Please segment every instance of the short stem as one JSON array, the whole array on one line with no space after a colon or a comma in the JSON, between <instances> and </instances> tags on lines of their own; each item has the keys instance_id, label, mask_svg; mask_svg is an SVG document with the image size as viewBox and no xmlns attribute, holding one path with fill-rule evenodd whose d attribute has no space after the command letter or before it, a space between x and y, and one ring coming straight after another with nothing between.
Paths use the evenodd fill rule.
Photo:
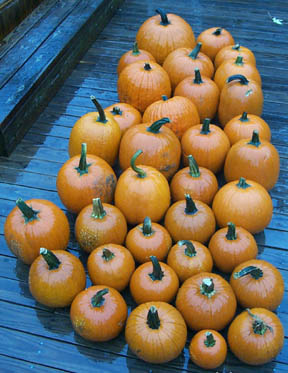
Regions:
<instances>
[{"instance_id":1,"label":"short stem","mask_svg":"<svg viewBox=\"0 0 288 373\"><path fill-rule=\"evenodd\" d=\"M189 194L185 194L186 204L185 210L185 214L192 215L196 213L197 213L198 210L194 202Z\"/></svg>"},{"instance_id":2,"label":"short stem","mask_svg":"<svg viewBox=\"0 0 288 373\"><path fill-rule=\"evenodd\" d=\"M160 325L160 321L159 317L158 312L155 306L153 306L149 309L147 317L147 323L149 327L149 328L154 329L159 329Z\"/></svg>"},{"instance_id":3,"label":"short stem","mask_svg":"<svg viewBox=\"0 0 288 373\"><path fill-rule=\"evenodd\" d=\"M250 266L243 268L241 271L237 272L234 273L233 277L236 279L243 277L247 275L251 275L254 279L258 280L259 278L263 277L263 273L262 269L255 266Z\"/></svg>"},{"instance_id":4,"label":"short stem","mask_svg":"<svg viewBox=\"0 0 288 373\"><path fill-rule=\"evenodd\" d=\"M202 46L202 44L200 41L190 53L188 56L193 59L195 60L195 58L196 60L199 53Z\"/></svg>"},{"instance_id":5,"label":"short stem","mask_svg":"<svg viewBox=\"0 0 288 373\"><path fill-rule=\"evenodd\" d=\"M145 217L142 228L143 235L146 236L150 236L155 232L152 229L152 225L150 217Z\"/></svg>"},{"instance_id":6,"label":"short stem","mask_svg":"<svg viewBox=\"0 0 288 373\"><path fill-rule=\"evenodd\" d=\"M138 150L132 157L130 163L132 169L136 172L138 177L143 178L147 177L146 176L146 172L143 170L139 168L135 165L135 162L138 156L144 152L142 150Z\"/></svg>"},{"instance_id":7,"label":"short stem","mask_svg":"<svg viewBox=\"0 0 288 373\"><path fill-rule=\"evenodd\" d=\"M162 125L169 123L170 123L170 119L165 117L166 118L161 118L161 119L156 121L153 123L148 127L147 126L147 131L155 134L159 133L160 129L161 129Z\"/></svg>"},{"instance_id":8,"label":"short stem","mask_svg":"<svg viewBox=\"0 0 288 373\"><path fill-rule=\"evenodd\" d=\"M137 56L138 54L139 56L140 52L139 50L137 41L135 41L133 45L132 54Z\"/></svg>"},{"instance_id":9,"label":"short stem","mask_svg":"<svg viewBox=\"0 0 288 373\"><path fill-rule=\"evenodd\" d=\"M242 66L244 65L243 61L243 57L241 56L237 56L237 57L234 63L235 65Z\"/></svg>"},{"instance_id":10,"label":"short stem","mask_svg":"<svg viewBox=\"0 0 288 373\"><path fill-rule=\"evenodd\" d=\"M120 108L116 106L115 105L111 111L110 111L112 115L122 115L122 112Z\"/></svg>"},{"instance_id":11,"label":"short stem","mask_svg":"<svg viewBox=\"0 0 288 373\"><path fill-rule=\"evenodd\" d=\"M102 252L102 257L105 261L109 262L108 261L112 260L115 256L115 254L108 249L106 248L104 248Z\"/></svg>"},{"instance_id":12,"label":"short stem","mask_svg":"<svg viewBox=\"0 0 288 373\"><path fill-rule=\"evenodd\" d=\"M107 122L106 116L104 111L102 107L98 101L96 100L95 96L91 95L90 98L95 106L98 112L99 116L97 120L98 122L105 123Z\"/></svg>"},{"instance_id":13,"label":"short stem","mask_svg":"<svg viewBox=\"0 0 288 373\"><path fill-rule=\"evenodd\" d=\"M248 122L249 120L247 114L248 116L247 112L243 112L241 118L239 120L243 122Z\"/></svg>"},{"instance_id":14,"label":"short stem","mask_svg":"<svg viewBox=\"0 0 288 373\"><path fill-rule=\"evenodd\" d=\"M254 146L259 147L261 144L259 137L259 132L256 130L254 130L252 136L251 141L247 143Z\"/></svg>"},{"instance_id":15,"label":"short stem","mask_svg":"<svg viewBox=\"0 0 288 373\"><path fill-rule=\"evenodd\" d=\"M242 189L246 189L251 186L252 185L250 185L246 182L245 178L241 177L240 177L239 181L236 185L237 187Z\"/></svg>"},{"instance_id":16,"label":"short stem","mask_svg":"<svg viewBox=\"0 0 288 373\"><path fill-rule=\"evenodd\" d=\"M144 70L148 71L152 70L151 65L148 63L144 63Z\"/></svg>"},{"instance_id":17,"label":"short stem","mask_svg":"<svg viewBox=\"0 0 288 373\"><path fill-rule=\"evenodd\" d=\"M212 278L204 278L200 287L200 293L210 298L215 294L215 290L213 280Z\"/></svg>"},{"instance_id":18,"label":"short stem","mask_svg":"<svg viewBox=\"0 0 288 373\"><path fill-rule=\"evenodd\" d=\"M160 8L159 8L155 10L161 17L161 25L166 26L171 23L169 22L171 21L169 21L166 13Z\"/></svg>"},{"instance_id":19,"label":"short stem","mask_svg":"<svg viewBox=\"0 0 288 373\"><path fill-rule=\"evenodd\" d=\"M81 146L81 154L78 167L75 167L75 168L79 174L81 176L88 173L88 169L90 165L91 164L87 164L87 145L86 143L82 143Z\"/></svg>"},{"instance_id":20,"label":"short stem","mask_svg":"<svg viewBox=\"0 0 288 373\"><path fill-rule=\"evenodd\" d=\"M205 346L207 347L211 347L215 346L216 342L216 340L214 338L213 334L210 332L206 332L205 334L206 338L204 342Z\"/></svg>"},{"instance_id":21,"label":"short stem","mask_svg":"<svg viewBox=\"0 0 288 373\"><path fill-rule=\"evenodd\" d=\"M165 95L162 95L162 99L163 101L167 101L168 99L169 98Z\"/></svg>"},{"instance_id":22,"label":"short stem","mask_svg":"<svg viewBox=\"0 0 288 373\"><path fill-rule=\"evenodd\" d=\"M226 239L229 240L235 240L237 239L236 228L234 223L230 222L228 222L227 227L228 225L228 230L226 235Z\"/></svg>"},{"instance_id":23,"label":"short stem","mask_svg":"<svg viewBox=\"0 0 288 373\"><path fill-rule=\"evenodd\" d=\"M162 270L158 260L156 256L150 256L150 260L152 261L153 268L153 272L149 274L150 278L154 281L158 280L158 281L162 280L163 276L164 276L164 272Z\"/></svg>"},{"instance_id":24,"label":"short stem","mask_svg":"<svg viewBox=\"0 0 288 373\"><path fill-rule=\"evenodd\" d=\"M203 82L199 68L195 68L195 76L193 82L193 83L198 84L203 84Z\"/></svg>"},{"instance_id":25,"label":"short stem","mask_svg":"<svg viewBox=\"0 0 288 373\"><path fill-rule=\"evenodd\" d=\"M54 253L53 253L45 248L40 248L40 253L46 262L48 266L49 270L53 270L58 269L61 263Z\"/></svg>"},{"instance_id":26,"label":"short stem","mask_svg":"<svg viewBox=\"0 0 288 373\"><path fill-rule=\"evenodd\" d=\"M104 295L106 295L109 291L108 287L97 292L91 299L91 305L94 307L100 307L104 304L105 300Z\"/></svg>"},{"instance_id":27,"label":"short stem","mask_svg":"<svg viewBox=\"0 0 288 373\"><path fill-rule=\"evenodd\" d=\"M103 219L106 215L106 211L105 211L100 198L94 198L93 201L93 208L92 212L91 217L97 219Z\"/></svg>"},{"instance_id":28,"label":"short stem","mask_svg":"<svg viewBox=\"0 0 288 373\"><path fill-rule=\"evenodd\" d=\"M253 314L250 310L251 309L245 309L252 318L254 320L252 326L255 334L264 335L266 332L268 328L271 332L273 332L273 328L267 324L258 316Z\"/></svg>"},{"instance_id":29,"label":"short stem","mask_svg":"<svg viewBox=\"0 0 288 373\"><path fill-rule=\"evenodd\" d=\"M206 135L210 133L210 120L209 118L205 118L203 122L203 123L200 133Z\"/></svg>"},{"instance_id":30,"label":"short stem","mask_svg":"<svg viewBox=\"0 0 288 373\"><path fill-rule=\"evenodd\" d=\"M219 36L221 34L222 30L222 28L217 28L212 34L216 36Z\"/></svg>"},{"instance_id":31,"label":"short stem","mask_svg":"<svg viewBox=\"0 0 288 373\"><path fill-rule=\"evenodd\" d=\"M240 84L243 85L248 85L249 81L244 75L238 74L236 74L231 76L225 81L228 83L229 83L235 80L239 80Z\"/></svg>"},{"instance_id":32,"label":"short stem","mask_svg":"<svg viewBox=\"0 0 288 373\"><path fill-rule=\"evenodd\" d=\"M187 240L182 240L178 242L178 245L182 246L184 245L186 246L184 251L185 255L189 257L193 257L197 255L196 249L195 248L191 241Z\"/></svg>"},{"instance_id":33,"label":"short stem","mask_svg":"<svg viewBox=\"0 0 288 373\"><path fill-rule=\"evenodd\" d=\"M200 177L200 173L198 165L196 161L192 155L188 155L189 168L189 172L190 176L195 177Z\"/></svg>"},{"instance_id":34,"label":"short stem","mask_svg":"<svg viewBox=\"0 0 288 373\"><path fill-rule=\"evenodd\" d=\"M240 47L240 44L236 43L238 44L233 45L232 48L234 50L235 50L239 51Z\"/></svg>"},{"instance_id":35,"label":"short stem","mask_svg":"<svg viewBox=\"0 0 288 373\"><path fill-rule=\"evenodd\" d=\"M16 204L17 206L21 211L23 215L25 222L26 223L30 222L34 220L38 219L38 215L39 211L34 210L23 201L21 197L16 200Z\"/></svg>"}]
</instances>

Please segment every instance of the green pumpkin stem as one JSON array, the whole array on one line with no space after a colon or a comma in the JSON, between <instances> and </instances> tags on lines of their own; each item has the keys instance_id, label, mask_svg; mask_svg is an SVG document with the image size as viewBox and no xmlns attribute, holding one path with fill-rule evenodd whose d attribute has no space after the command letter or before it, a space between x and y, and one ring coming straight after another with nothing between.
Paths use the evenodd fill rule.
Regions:
<instances>
[{"instance_id":1,"label":"green pumpkin stem","mask_svg":"<svg viewBox=\"0 0 288 373\"><path fill-rule=\"evenodd\" d=\"M146 236L150 236L155 232L152 229L152 225L150 217L145 217L144 220L142 228L143 235Z\"/></svg>"},{"instance_id":2,"label":"green pumpkin stem","mask_svg":"<svg viewBox=\"0 0 288 373\"><path fill-rule=\"evenodd\" d=\"M239 120L243 122L248 122L249 120L247 114L248 116L247 112L243 112L241 118Z\"/></svg>"},{"instance_id":3,"label":"green pumpkin stem","mask_svg":"<svg viewBox=\"0 0 288 373\"><path fill-rule=\"evenodd\" d=\"M211 332L207 332L205 333L206 339L204 341L205 346L209 348L210 347L211 347L215 346L216 342L216 339L215 341L213 334Z\"/></svg>"},{"instance_id":4,"label":"green pumpkin stem","mask_svg":"<svg viewBox=\"0 0 288 373\"><path fill-rule=\"evenodd\" d=\"M217 28L212 34L216 36L219 36L221 34L222 30L221 26L220 28Z\"/></svg>"},{"instance_id":5,"label":"green pumpkin stem","mask_svg":"<svg viewBox=\"0 0 288 373\"><path fill-rule=\"evenodd\" d=\"M229 83L235 80L239 80L240 84L243 85L248 85L249 81L244 75L238 74L234 74L236 75L233 75L227 78L226 82Z\"/></svg>"},{"instance_id":6,"label":"green pumpkin stem","mask_svg":"<svg viewBox=\"0 0 288 373\"><path fill-rule=\"evenodd\" d=\"M237 272L235 272L233 276L236 279L243 277L247 275L251 275L254 279L258 280L259 278L263 277L263 273L262 269L255 266L248 266Z\"/></svg>"},{"instance_id":7,"label":"green pumpkin stem","mask_svg":"<svg viewBox=\"0 0 288 373\"><path fill-rule=\"evenodd\" d=\"M155 10L157 14L158 13L161 17L161 21L160 24L164 26L166 26L170 24L170 21L169 21L166 13L160 8L159 8Z\"/></svg>"},{"instance_id":8,"label":"green pumpkin stem","mask_svg":"<svg viewBox=\"0 0 288 373\"><path fill-rule=\"evenodd\" d=\"M261 143L259 137L259 132L256 130L254 130L250 142L248 142L248 144L258 147L262 144Z\"/></svg>"},{"instance_id":9,"label":"green pumpkin stem","mask_svg":"<svg viewBox=\"0 0 288 373\"><path fill-rule=\"evenodd\" d=\"M164 275L164 272L162 270L158 260L156 256L150 256L150 260L152 261L153 268L153 272L149 274L150 278L154 281L159 280L157 281L161 281Z\"/></svg>"},{"instance_id":10,"label":"green pumpkin stem","mask_svg":"<svg viewBox=\"0 0 288 373\"><path fill-rule=\"evenodd\" d=\"M25 224L34 220L40 219L38 217L38 215L39 211L33 210L33 208L29 206L25 203L22 198L18 198L16 201L17 208L18 207L21 211L22 213L24 218Z\"/></svg>"},{"instance_id":11,"label":"green pumpkin stem","mask_svg":"<svg viewBox=\"0 0 288 373\"><path fill-rule=\"evenodd\" d=\"M98 112L99 116L97 119L97 122L106 123L107 121L105 113L102 107L95 97L96 96L91 95L90 98L93 103L95 106Z\"/></svg>"},{"instance_id":12,"label":"green pumpkin stem","mask_svg":"<svg viewBox=\"0 0 288 373\"><path fill-rule=\"evenodd\" d=\"M201 73L199 69L200 68L195 68L195 76L193 82L195 84L203 84L203 79L202 81Z\"/></svg>"},{"instance_id":13,"label":"green pumpkin stem","mask_svg":"<svg viewBox=\"0 0 288 373\"><path fill-rule=\"evenodd\" d=\"M194 60L198 58L197 57L199 53L202 46L202 43L200 42L198 42L196 46L194 48L190 53L188 56Z\"/></svg>"},{"instance_id":14,"label":"green pumpkin stem","mask_svg":"<svg viewBox=\"0 0 288 373\"><path fill-rule=\"evenodd\" d=\"M138 56L140 53L138 46L138 44L136 40L133 45L132 54L136 56Z\"/></svg>"},{"instance_id":15,"label":"green pumpkin stem","mask_svg":"<svg viewBox=\"0 0 288 373\"><path fill-rule=\"evenodd\" d=\"M272 332L273 332L273 328L269 325L264 322L259 316L255 315L247 308L246 310L251 318L254 320L252 325L254 333L260 335L264 335L268 329Z\"/></svg>"},{"instance_id":16,"label":"green pumpkin stem","mask_svg":"<svg viewBox=\"0 0 288 373\"><path fill-rule=\"evenodd\" d=\"M159 133L160 129L161 129L162 125L169 123L170 123L170 119L165 117L166 118L161 118L161 119L156 121L153 123L148 127L147 126L147 131L155 134Z\"/></svg>"},{"instance_id":17,"label":"green pumpkin stem","mask_svg":"<svg viewBox=\"0 0 288 373\"><path fill-rule=\"evenodd\" d=\"M102 252L102 257L105 261L109 262L108 261L112 260L115 256L115 254L108 249L106 248L104 248Z\"/></svg>"},{"instance_id":18,"label":"green pumpkin stem","mask_svg":"<svg viewBox=\"0 0 288 373\"><path fill-rule=\"evenodd\" d=\"M239 57L238 55L234 63L234 64L238 66L243 66L244 65L243 58L243 57L239 55Z\"/></svg>"},{"instance_id":19,"label":"green pumpkin stem","mask_svg":"<svg viewBox=\"0 0 288 373\"><path fill-rule=\"evenodd\" d=\"M185 212L186 214L191 215L195 214L198 210L193 200L189 194L185 194L186 203Z\"/></svg>"},{"instance_id":20,"label":"green pumpkin stem","mask_svg":"<svg viewBox=\"0 0 288 373\"><path fill-rule=\"evenodd\" d=\"M211 132L210 129L210 122L211 122L210 118L205 118L203 122L203 123L200 133L206 135L210 133Z\"/></svg>"},{"instance_id":21,"label":"green pumpkin stem","mask_svg":"<svg viewBox=\"0 0 288 373\"><path fill-rule=\"evenodd\" d=\"M239 51L240 47L240 44L238 43L234 45L233 44L232 49L235 50Z\"/></svg>"},{"instance_id":22,"label":"green pumpkin stem","mask_svg":"<svg viewBox=\"0 0 288 373\"><path fill-rule=\"evenodd\" d=\"M81 176L88 173L88 169L90 165L91 164L87 164L87 145L86 143L82 143L81 146L81 154L78 167L75 167L75 170L77 170L78 174Z\"/></svg>"},{"instance_id":23,"label":"green pumpkin stem","mask_svg":"<svg viewBox=\"0 0 288 373\"><path fill-rule=\"evenodd\" d=\"M189 168L189 172L190 176L195 177L195 178L200 177L200 173L198 165L196 161L192 155L188 155Z\"/></svg>"},{"instance_id":24,"label":"green pumpkin stem","mask_svg":"<svg viewBox=\"0 0 288 373\"><path fill-rule=\"evenodd\" d=\"M158 312L155 306L151 306L148 312L147 317L147 323L149 327L149 328L154 329L159 329L160 325L160 321L159 317Z\"/></svg>"},{"instance_id":25,"label":"green pumpkin stem","mask_svg":"<svg viewBox=\"0 0 288 373\"><path fill-rule=\"evenodd\" d=\"M186 246L184 252L185 255L189 257L195 257L197 254L196 250L192 242L188 240L182 240L178 242L178 245L182 246L184 245Z\"/></svg>"},{"instance_id":26,"label":"green pumpkin stem","mask_svg":"<svg viewBox=\"0 0 288 373\"><path fill-rule=\"evenodd\" d=\"M212 278L204 278L200 287L200 293L210 298L216 293L215 290L213 280Z\"/></svg>"},{"instance_id":27,"label":"green pumpkin stem","mask_svg":"<svg viewBox=\"0 0 288 373\"><path fill-rule=\"evenodd\" d=\"M168 99L169 98L165 95L162 95L162 99L163 101L167 101Z\"/></svg>"},{"instance_id":28,"label":"green pumpkin stem","mask_svg":"<svg viewBox=\"0 0 288 373\"><path fill-rule=\"evenodd\" d=\"M104 295L106 295L109 291L109 289L108 288L104 288L96 293L91 299L91 305L94 307L100 307L104 304L105 300Z\"/></svg>"},{"instance_id":29,"label":"green pumpkin stem","mask_svg":"<svg viewBox=\"0 0 288 373\"><path fill-rule=\"evenodd\" d=\"M227 241L228 240L236 240L237 238L236 228L234 223L230 222L227 223L228 228L226 236Z\"/></svg>"},{"instance_id":30,"label":"green pumpkin stem","mask_svg":"<svg viewBox=\"0 0 288 373\"><path fill-rule=\"evenodd\" d=\"M112 115L122 115L123 113L119 107L115 106L114 106L112 110L110 111Z\"/></svg>"},{"instance_id":31,"label":"green pumpkin stem","mask_svg":"<svg viewBox=\"0 0 288 373\"><path fill-rule=\"evenodd\" d=\"M239 188L244 189L248 189L246 188L251 187L251 185L246 182L245 178L241 177L240 176L239 182L235 185Z\"/></svg>"},{"instance_id":32,"label":"green pumpkin stem","mask_svg":"<svg viewBox=\"0 0 288 373\"><path fill-rule=\"evenodd\" d=\"M48 250L45 248L40 248L40 253L46 262L49 270L53 270L58 269L61 263L54 253L49 250Z\"/></svg>"},{"instance_id":33,"label":"green pumpkin stem","mask_svg":"<svg viewBox=\"0 0 288 373\"><path fill-rule=\"evenodd\" d=\"M106 215L106 211L105 211L100 198L95 198L91 201L93 201L93 208L92 212L91 217L97 219L103 219Z\"/></svg>"},{"instance_id":34,"label":"green pumpkin stem","mask_svg":"<svg viewBox=\"0 0 288 373\"><path fill-rule=\"evenodd\" d=\"M146 176L146 172L135 165L135 162L138 156L144 152L142 150L138 150L132 157L130 163L132 169L136 172L138 177L143 178L147 177Z\"/></svg>"},{"instance_id":35,"label":"green pumpkin stem","mask_svg":"<svg viewBox=\"0 0 288 373\"><path fill-rule=\"evenodd\" d=\"M151 65L148 63L144 63L144 70L148 71L152 70Z\"/></svg>"}]
</instances>

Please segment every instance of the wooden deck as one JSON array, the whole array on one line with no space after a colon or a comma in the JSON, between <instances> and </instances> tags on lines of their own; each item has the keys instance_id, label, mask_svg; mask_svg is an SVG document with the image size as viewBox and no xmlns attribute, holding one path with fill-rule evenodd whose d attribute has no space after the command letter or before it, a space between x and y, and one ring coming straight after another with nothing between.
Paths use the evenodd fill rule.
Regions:
<instances>
[{"instance_id":1,"label":"wooden deck","mask_svg":"<svg viewBox=\"0 0 288 373\"><path fill-rule=\"evenodd\" d=\"M104 372L202 372L189 361L187 345L182 355L174 361L163 365L150 365L139 360L129 351L123 335L108 343L90 343L75 335L70 322L68 309L49 309L35 302L29 292L27 281L29 267L16 260L7 247L3 233L3 228L6 217L13 207L17 198L40 198L49 199L65 210L56 192L56 176L61 166L68 158L68 140L72 126L80 116L94 109L89 99L90 94L95 95L104 107L117 102L116 69L118 58L132 46L138 28L145 19L154 14L154 8L160 7L184 17L192 26L196 36L205 29L214 26L221 26L231 31L236 41L255 52L258 67L263 80L264 100L264 118L272 128L272 141L279 151L281 159L281 169L279 181L271 192L274 206L273 218L268 228L256 236L260 251L259 258L268 260L279 268L285 280L286 288L284 299L277 312L285 328L285 339L284 348L274 361L262 367L256 368L258 372L288 372L288 298L287 294L288 274L288 181L288 125L288 93L288 44L287 40L288 18L288 2L284 0L271 1L265 0L196 0L192 1L150 0L126 0L59 90L9 157L0 157L0 368L0 372ZM253 372L255 368L242 364L229 352L226 363L217 371L239 373ZM86 263L87 256L78 247L72 234L68 249ZM124 294L130 309L135 306L127 290ZM283 25L275 24L270 16L286 20ZM67 213L72 228L75 217Z\"/></svg>"}]
</instances>

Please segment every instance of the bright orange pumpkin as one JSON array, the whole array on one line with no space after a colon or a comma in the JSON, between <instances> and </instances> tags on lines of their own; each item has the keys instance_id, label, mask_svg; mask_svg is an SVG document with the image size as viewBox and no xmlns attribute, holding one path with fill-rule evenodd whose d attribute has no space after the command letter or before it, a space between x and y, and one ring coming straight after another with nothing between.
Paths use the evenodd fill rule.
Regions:
<instances>
[{"instance_id":1,"label":"bright orange pumpkin","mask_svg":"<svg viewBox=\"0 0 288 373\"><path fill-rule=\"evenodd\" d=\"M256 67L256 60L253 52L249 49L243 46L240 46L240 44L236 44L234 45L230 45L223 48L218 52L215 58L214 63L215 69L216 69L220 66L222 62L228 59L234 59L239 55L243 56L242 57L244 62L247 62L255 65Z\"/></svg>"},{"instance_id":2,"label":"bright orange pumpkin","mask_svg":"<svg viewBox=\"0 0 288 373\"><path fill-rule=\"evenodd\" d=\"M114 117L114 118L118 123L121 131L121 135L123 135L126 130L132 126L136 124L138 124L142 122L142 117L139 111L132 106L126 103L117 103L115 104L108 106L110 107L105 108L105 110L110 112Z\"/></svg>"}]
</instances>

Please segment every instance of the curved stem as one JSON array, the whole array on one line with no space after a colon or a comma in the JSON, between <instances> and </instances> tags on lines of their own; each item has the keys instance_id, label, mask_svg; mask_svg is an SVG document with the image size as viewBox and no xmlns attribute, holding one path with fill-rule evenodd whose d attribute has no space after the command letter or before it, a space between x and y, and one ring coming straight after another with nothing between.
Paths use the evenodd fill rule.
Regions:
<instances>
[{"instance_id":1,"label":"curved stem","mask_svg":"<svg viewBox=\"0 0 288 373\"><path fill-rule=\"evenodd\" d=\"M248 122L249 120L248 116L246 115L248 115L247 112L243 112L241 118L239 120L243 122Z\"/></svg>"},{"instance_id":2,"label":"curved stem","mask_svg":"<svg viewBox=\"0 0 288 373\"><path fill-rule=\"evenodd\" d=\"M104 248L102 252L102 257L105 261L109 262L108 261L112 260L115 256L115 254L108 249L106 248Z\"/></svg>"},{"instance_id":3,"label":"curved stem","mask_svg":"<svg viewBox=\"0 0 288 373\"><path fill-rule=\"evenodd\" d=\"M244 268L238 272L235 272L233 276L236 279L243 277L247 275L251 275L254 279L258 280L259 278L263 277L263 273L262 269L255 266L249 266Z\"/></svg>"},{"instance_id":4,"label":"curved stem","mask_svg":"<svg viewBox=\"0 0 288 373\"><path fill-rule=\"evenodd\" d=\"M189 257L193 257L197 255L196 249L195 248L192 242L188 240L182 240L178 242L178 245L182 246L185 245L186 247L184 251L185 255Z\"/></svg>"},{"instance_id":5,"label":"curved stem","mask_svg":"<svg viewBox=\"0 0 288 373\"><path fill-rule=\"evenodd\" d=\"M203 79L202 81L201 73L199 69L200 68L195 68L195 76L193 82L195 84L203 84Z\"/></svg>"},{"instance_id":6,"label":"curved stem","mask_svg":"<svg viewBox=\"0 0 288 373\"><path fill-rule=\"evenodd\" d=\"M163 101L167 101L168 99L169 98L165 95L162 95L162 99Z\"/></svg>"},{"instance_id":7,"label":"curved stem","mask_svg":"<svg viewBox=\"0 0 288 373\"><path fill-rule=\"evenodd\" d=\"M132 169L136 172L138 177L145 178L146 176L146 172L143 170L139 168L135 165L135 162L138 156L144 152L142 150L138 150L132 157L130 163Z\"/></svg>"},{"instance_id":8,"label":"curved stem","mask_svg":"<svg viewBox=\"0 0 288 373\"><path fill-rule=\"evenodd\" d=\"M22 198L18 198L16 201L16 204L17 206L21 211L23 215L25 222L25 224L34 220L40 219L38 217L38 215L39 211L33 210L33 208L29 206L25 203Z\"/></svg>"},{"instance_id":9,"label":"curved stem","mask_svg":"<svg viewBox=\"0 0 288 373\"><path fill-rule=\"evenodd\" d=\"M161 119L156 121L153 123L148 127L147 126L147 131L155 134L159 133L161 127L165 124L170 123L170 119L166 117L165 118L161 118Z\"/></svg>"},{"instance_id":10,"label":"curved stem","mask_svg":"<svg viewBox=\"0 0 288 373\"><path fill-rule=\"evenodd\" d=\"M220 28L217 28L212 34L216 36L219 36L221 34L222 30L221 26Z\"/></svg>"},{"instance_id":11,"label":"curved stem","mask_svg":"<svg viewBox=\"0 0 288 373\"><path fill-rule=\"evenodd\" d=\"M136 56L138 56L140 53L138 46L138 44L136 40L133 45L132 54Z\"/></svg>"},{"instance_id":12,"label":"curved stem","mask_svg":"<svg viewBox=\"0 0 288 373\"><path fill-rule=\"evenodd\" d=\"M200 287L200 293L210 298L216 293L214 287L213 279L211 278L204 278Z\"/></svg>"},{"instance_id":13,"label":"curved stem","mask_svg":"<svg viewBox=\"0 0 288 373\"><path fill-rule=\"evenodd\" d=\"M104 304L105 300L104 295L106 295L109 291L108 287L97 292L91 299L91 305L94 307L100 307Z\"/></svg>"},{"instance_id":14,"label":"curved stem","mask_svg":"<svg viewBox=\"0 0 288 373\"><path fill-rule=\"evenodd\" d=\"M247 143L254 146L259 147L261 144L259 137L259 132L256 130L254 130L252 136L251 141Z\"/></svg>"},{"instance_id":15,"label":"curved stem","mask_svg":"<svg viewBox=\"0 0 288 373\"><path fill-rule=\"evenodd\" d=\"M145 63L144 66L144 70L148 71L152 70L151 65L149 63Z\"/></svg>"},{"instance_id":16,"label":"curved stem","mask_svg":"<svg viewBox=\"0 0 288 373\"><path fill-rule=\"evenodd\" d=\"M91 217L97 219L103 219L106 215L106 211L105 211L100 198L95 198L91 201L93 201L93 208L92 212Z\"/></svg>"},{"instance_id":17,"label":"curved stem","mask_svg":"<svg viewBox=\"0 0 288 373\"><path fill-rule=\"evenodd\" d=\"M234 64L238 66L243 66L244 65L243 58L242 56L237 56L236 60L235 60Z\"/></svg>"},{"instance_id":18,"label":"curved stem","mask_svg":"<svg viewBox=\"0 0 288 373\"><path fill-rule=\"evenodd\" d=\"M246 182L245 178L241 177L240 176L239 182L235 185L239 188L246 189L251 186L252 185L250 185Z\"/></svg>"},{"instance_id":19,"label":"curved stem","mask_svg":"<svg viewBox=\"0 0 288 373\"><path fill-rule=\"evenodd\" d=\"M209 348L210 347L211 347L215 346L216 342L216 340L214 338L213 334L210 332L206 332L205 334L206 338L204 342L205 346Z\"/></svg>"},{"instance_id":20,"label":"curved stem","mask_svg":"<svg viewBox=\"0 0 288 373\"><path fill-rule=\"evenodd\" d=\"M211 122L209 118L205 118L203 122L203 123L200 133L206 135L210 133L211 132L210 129L210 122Z\"/></svg>"},{"instance_id":21,"label":"curved stem","mask_svg":"<svg viewBox=\"0 0 288 373\"><path fill-rule=\"evenodd\" d=\"M193 214L197 213L198 209L197 209L195 204L190 195L189 194L185 194L186 203L185 212L185 213L189 215L193 215Z\"/></svg>"},{"instance_id":22,"label":"curved stem","mask_svg":"<svg viewBox=\"0 0 288 373\"><path fill-rule=\"evenodd\" d=\"M269 325L264 322L259 316L253 314L250 310L251 309L245 309L252 318L254 320L252 326L255 334L264 335L266 332L268 328L271 332L273 332L273 328Z\"/></svg>"},{"instance_id":23,"label":"curved stem","mask_svg":"<svg viewBox=\"0 0 288 373\"><path fill-rule=\"evenodd\" d=\"M227 233L226 235L226 239L229 240L235 240L237 239L236 228L234 223L230 222L229 221L227 225L228 227Z\"/></svg>"},{"instance_id":24,"label":"curved stem","mask_svg":"<svg viewBox=\"0 0 288 373\"><path fill-rule=\"evenodd\" d=\"M192 155L188 155L189 168L189 172L190 176L195 177L200 177L200 173L198 165L196 161Z\"/></svg>"},{"instance_id":25,"label":"curved stem","mask_svg":"<svg viewBox=\"0 0 288 373\"><path fill-rule=\"evenodd\" d=\"M160 24L164 26L166 26L170 24L170 21L169 21L166 13L160 8L159 8L155 10L157 14L158 13L161 17L161 21Z\"/></svg>"},{"instance_id":26,"label":"curved stem","mask_svg":"<svg viewBox=\"0 0 288 373\"><path fill-rule=\"evenodd\" d=\"M188 56L194 60L198 58L197 57L199 53L202 46L202 43L200 42L198 42L196 46L194 48L190 53Z\"/></svg>"},{"instance_id":27,"label":"curved stem","mask_svg":"<svg viewBox=\"0 0 288 373\"><path fill-rule=\"evenodd\" d=\"M239 51L240 47L240 44L236 43L238 44L233 45L232 48L234 50L235 50Z\"/></svg>"},{"instance_id":28,"label":"curved stem","mask_svg":"<svg viewBox=\"0 0 288 373\"><path fill-rule=\"evenodd\" d=\"M225 81L228 83L229 83L235 80L239 80L240 84L243 85L248 85L249 81L244 75L238 74L236 74L231 76Z\"/></svg>"},{"instance_id":29,"label":"curved stem","mask_svg":"<svg viewBox=\"0 0 288 373\"><path fill-rule=\"evenodd\" d=\"M153 268L153 272L149 274L150 278L154 281L158 280L158 281L162 280L163 276L164 276L164 272L162 270L158 260L156 256L150 256L150 260L152 261Z\"/></svg>"},{"instance_id":30,"label":"curved stem","mask_svg":"<svg viewBox=\"0 0 288 373\"><path fill-rule=\"evenodd\" d=\"M142 232L144 236L152 236L150 235L154 234L154 231L152 229L152 225L150 217L145 217L144 220L142 228Z\"/></svg>"},{"instance_id":31,"label":"curved stem","mask_svg":"<svg viewBox=\"0 0 288 373\"><path fill-rule=\"evenodd\" d=\"M86 143L82 143L81 146L81 154L78 167L75 167L75 168L80 176L81 176L88 173L88 169L90 165L91 164L87 164L87 145Z\"/></svg>"},{"instance_id":32,"label":"curved stem","mask_svg":"<svg viewBox=\"0 0 288 373\"><path fill-rule=\"evenodd\" d=\"M122 115L123 113L119 107L115 106L114 106L112 110L110 111L112 115Z\"/></svg>"},{"instance_id":33,"label":"curved stem","mask_svg":"<svg viewBox=\"0 0 288 373\"><path fill-rule=\"evenodd\" d=\"M95 96L91 95L90 98L95 106L98 112L99 116L97 120L98 122L105 123L107 122L106 116L104 111L102 107L98 101L96 100Z\"/></svg>"},{"instance_id":34,"label":"curved stem","mask_svg":"<svg viewBox=\"0 0 288 373\"><path fill-rule=\"evenodd\" d=\"M159 317L158 312L155 306L151 306L148 312L147 318L147 322L148 326L152 329L159 329L160 325L160 321Z\"/></svg>"},{"instance_id":35,"label":"curved stem","mask_svg":"<svg viewBox=\"0 0 288 373\"><path fill-rule=\"evenodd\" d=\"M61 263L54 253L49 250L48 250L45 248L40 248L40 253L46 262L49 270L53 270L58 269Z\"/></svg>"}]
</instances>

